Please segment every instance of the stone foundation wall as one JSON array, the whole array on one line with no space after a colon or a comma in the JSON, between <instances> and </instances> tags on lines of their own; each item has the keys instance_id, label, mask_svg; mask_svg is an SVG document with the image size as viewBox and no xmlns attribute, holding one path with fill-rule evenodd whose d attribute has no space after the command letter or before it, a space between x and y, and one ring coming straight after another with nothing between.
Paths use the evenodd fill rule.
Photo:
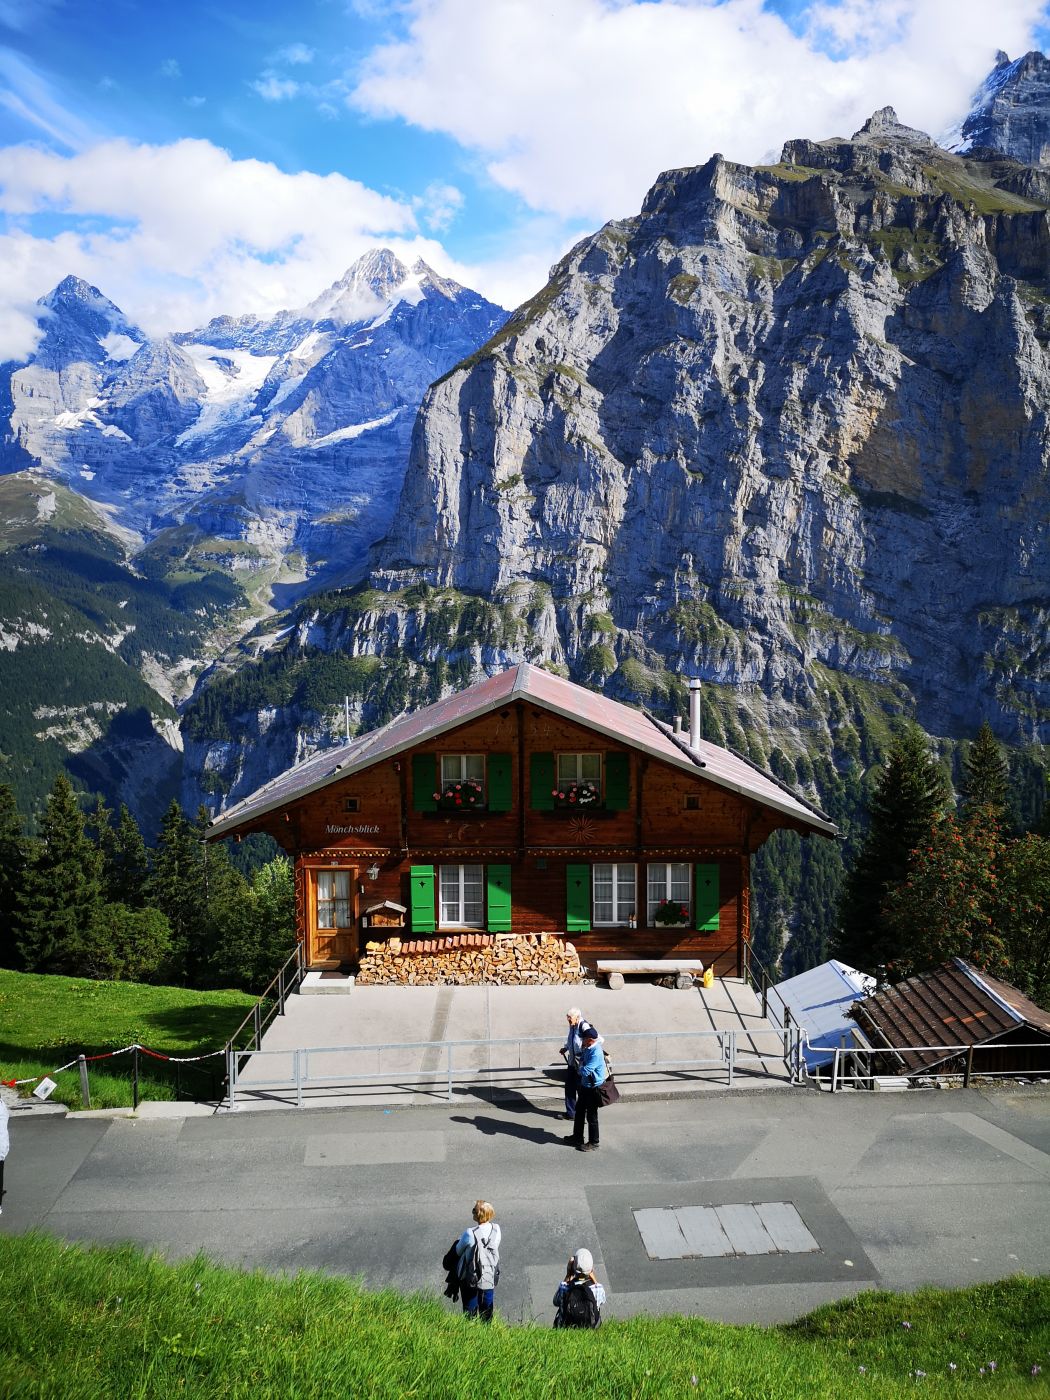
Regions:
<instances>
[{"instance_id":1,"label":"stone foundation wall","mask_svg":"<svg viewBox=\"0 0 1050 1400\"><path fill-rule=\"evenodd\" d=\"M574 946L549 933L520 935L479 933L454 935L444 938L403 940L396 938L368 943L355 980L358 985L551 985L580 982L582 975L580 961Z\"/></svg>"}]
</instances>

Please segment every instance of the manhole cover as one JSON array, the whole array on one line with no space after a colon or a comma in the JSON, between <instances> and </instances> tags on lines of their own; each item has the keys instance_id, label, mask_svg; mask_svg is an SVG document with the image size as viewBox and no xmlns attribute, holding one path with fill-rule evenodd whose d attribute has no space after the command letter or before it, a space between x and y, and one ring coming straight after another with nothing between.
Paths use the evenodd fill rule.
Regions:
<instances>
[{"instance_id":1,"label":"manhole cover","mask_svg":"<svg viewBox=\"0 0 1050 1400\"><path fill-rule=\"evenodd\" d=\"M819 1246L794 1205L786 1201L719 1205L637 1209L633 1213L649 1259L676 1259L692 1257L718 1257L819 1252Z\"/></svg>"}]
</instances>

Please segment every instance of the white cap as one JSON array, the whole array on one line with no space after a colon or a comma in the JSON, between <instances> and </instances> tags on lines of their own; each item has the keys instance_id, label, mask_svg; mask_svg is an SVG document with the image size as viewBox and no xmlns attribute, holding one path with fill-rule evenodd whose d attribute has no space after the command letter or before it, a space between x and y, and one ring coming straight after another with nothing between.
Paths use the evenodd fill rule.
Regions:
<instances>
[{"instance_id":1,"label":"white cap","mask_svg":"<svg viewBox=\"0 0 1050 1400\"><path fill-rule=\"evenodd\" d=\"M590 1251L585 1248L578 1249L574 1256L575 1265L578 1271L582 1273L590 1273L593 1269L593 1257Z\"/></svg>"}]
</instances>

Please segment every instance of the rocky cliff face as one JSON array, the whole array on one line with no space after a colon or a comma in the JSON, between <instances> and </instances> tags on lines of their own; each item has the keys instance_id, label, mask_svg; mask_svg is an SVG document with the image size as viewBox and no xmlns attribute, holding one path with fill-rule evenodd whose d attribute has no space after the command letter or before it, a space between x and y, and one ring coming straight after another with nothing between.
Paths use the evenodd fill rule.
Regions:
<instances>
[{"instance_id":1,"label":"rocky cliff face","mask_svg":"<svg viewBox=\"0 0 1050 1400\"><path fill-rule=\"evenodd\" d=\"M1050 61L1041 52L1032 51L1012 63L1006 54L1000 51L995 68L976 95L972 109L962 126L957 140L949 143L953 149L972 152L985 147L1009 155L1027 166L1050 166Z\"/></svg>"},{"instance_id":2,"label":"rocky cliff face","mask_svg":"<svg viewBox=\"0 0 1050 1400\"><path fill-rule=\"evenodd\" d=\"M849 140L789 141L778 165L749 168L722 159L660 176L637 217L608 224L554 267L549 284L481 349L430 388L416 424L405 487L366 596L302 613L285 651L409 657L448 679L524 657L548 663L621 696L671 706L683 672L710 681L710 717L718 733L767 762L777 749L803 777L813 754L828 755L838 771L871 763L892 714L912 711L931 734L968 739L985 717L1012 743L1045 743L1050 736L1050 481L1047 470L1050 411L1050 212L1021 165L1001 155L951 156L883 110ZM269 732L267 762L289 759L291 735ZM365 701L366 720L390 702L389 683L378 702ZM238 793L259 774L229 772Z\"/></svg>"}]
</instances>

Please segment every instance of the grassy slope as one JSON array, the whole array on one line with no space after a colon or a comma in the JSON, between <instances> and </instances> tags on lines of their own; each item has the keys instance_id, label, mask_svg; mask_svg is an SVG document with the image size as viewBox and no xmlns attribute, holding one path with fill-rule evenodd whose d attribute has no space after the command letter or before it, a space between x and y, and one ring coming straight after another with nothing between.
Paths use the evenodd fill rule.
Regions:
<instances>
[{"instance_id":1,"label":"grassy slope","mask_svg":"<svg viewBox=\"0 0 1050 1400\"><path fill-rule=\"evenodd\" d=\"M20 973L0 969L0 1080L20 1079L49 1072L80 1052L90 1055L136 1042L172 1054L189 1056L221 1047L247 1013L255 998L241 991L197 992L179 988ZM130 1056L103 1062L107 1070L91 1068L92 1108L131 1104ZM140 1098L172 1098L172 1089L157 1062L141 1061ZM51 1100L80 1108L79 1075L75 1068L61 1075Z\"/></svg>"},{"instance_id":2,"label":"grassy slope","mask_svg":"<svg viewBox=\"0 0 1050 1400\"><path fill-rule=\"evenodd\" d=\"M955 1397L979 1392L1004 1397L1046 1395L1050 1364L1050 1280L1019 1279L952 1292L927 1290L914 1295L871 1293L820 1310L789 1328L732 1327L676 1316L607 1323L599 1333L554 1332L548 1328L471 1325L433 1299L365 1292L352 1282L314 1274L281 1279L217 1268L201 1257L173 1267L130 1246L86 1249L33 1235L0 1240L0 1393L9 1396L61 1395L63 1399L144 1396L335 1396L489 1400L499 1397L642 1397L695 1395L780 1400L912 1395Z\"/></svg>"}]
</instances>

